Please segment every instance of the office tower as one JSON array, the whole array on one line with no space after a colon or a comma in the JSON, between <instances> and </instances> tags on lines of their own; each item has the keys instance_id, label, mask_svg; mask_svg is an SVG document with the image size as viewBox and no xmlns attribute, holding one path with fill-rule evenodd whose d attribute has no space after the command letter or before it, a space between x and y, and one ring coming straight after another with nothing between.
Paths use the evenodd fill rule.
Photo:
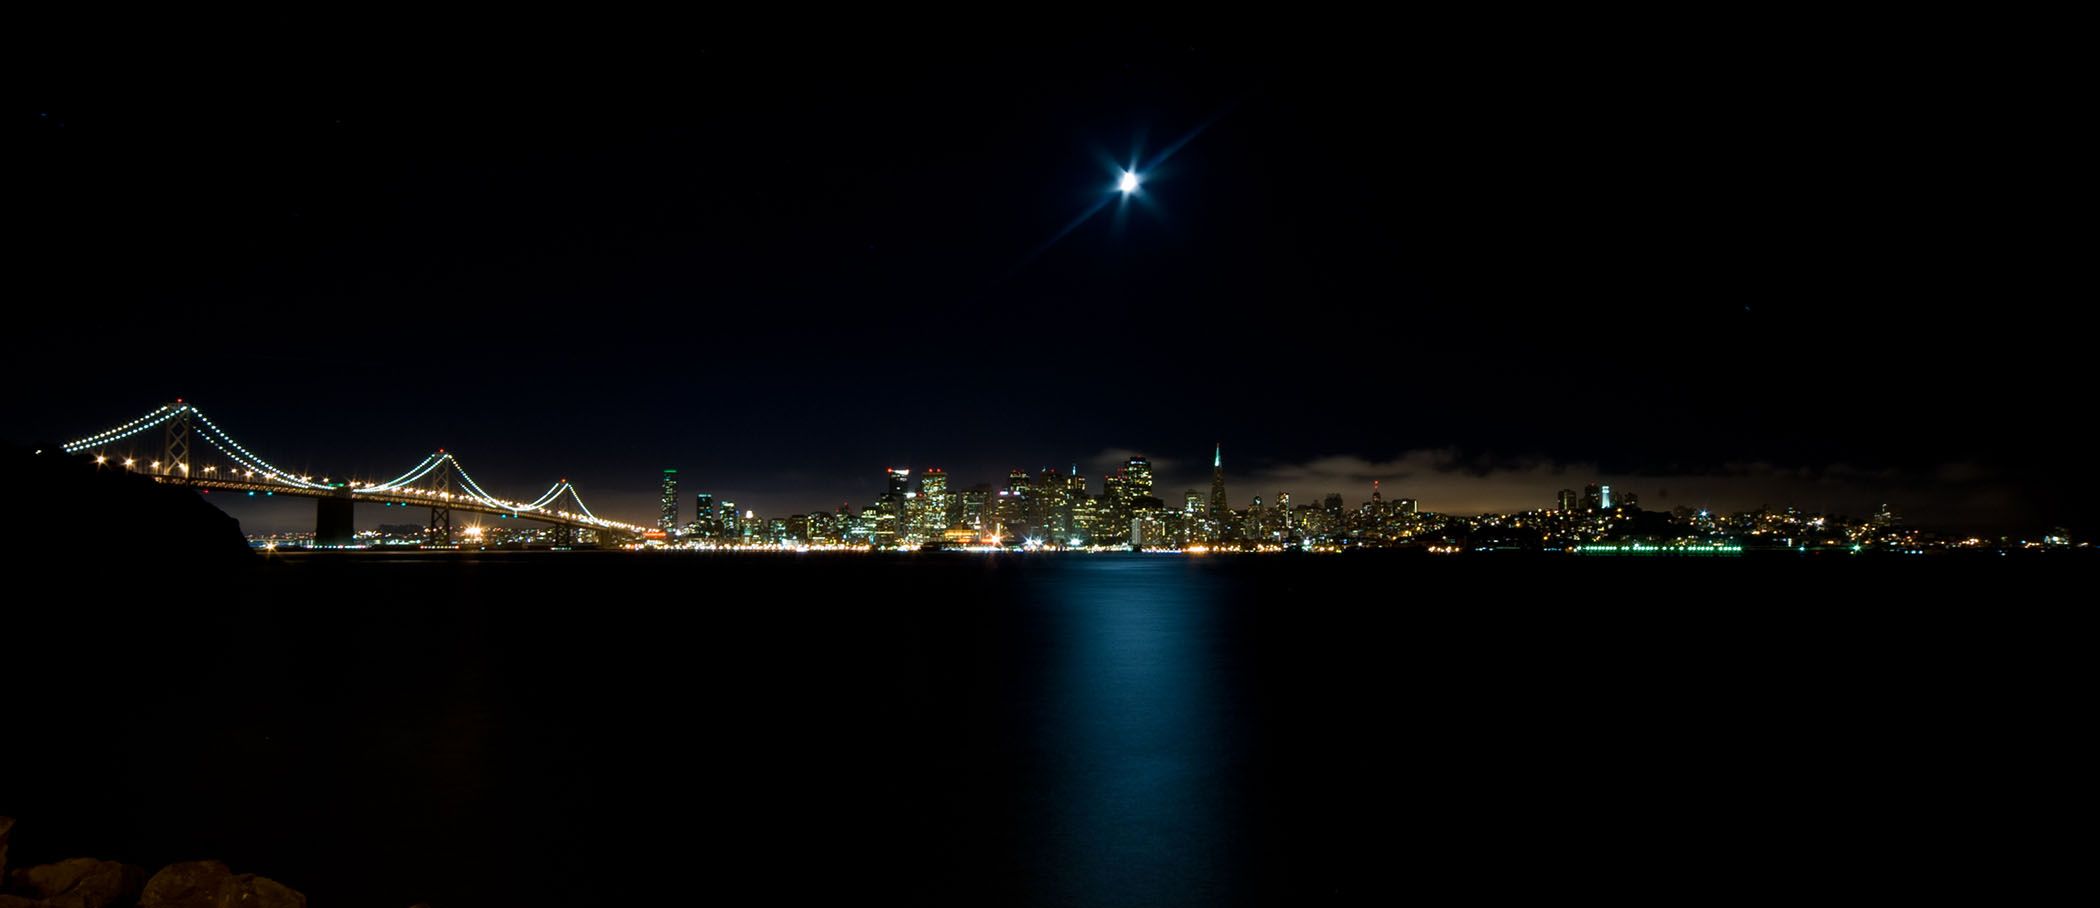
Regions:
<instances>
[{"instance_id":1,"label":"office tower","mask_svg":"<svg viewBox=\"0 0 2100 908\"><path fill-rule=\"evenodd\" d=\"M1188 514L1202 513L1204 507L1202 495L1195 489L1185 490L1184 501L1184 512Z\"/></svg>"},{"instance_id":2,"label":"office tower","mask_svg":"<svg viewBox=\"0 0 2100 908\"><path fill-rule=\"evenodd\" d=\"M1152 495L1154 486L1152 470L1148 460L1143 457L1133 457L1128 460L1124 471L1128 493L1132 499Z\"/></svg>"},{"instance_id":3,"label":"office tower","mask_svg":"<svg viewBox=\"0 0 2100 908\"><path fill-rule=\"evenodd\" d=\"M884 517L877 530L882 537L878 543L886 545L909 533L912 528L905 522L906 516L906 505L912 494L909 490L909 468L888 467L886 471L886 488L877 501L877 508Z\"/></svg>"},{"instance_id":4,"label":"office tower","mask_svg":"<svg viewBox=\"0 0 2100 908\"><path fill-rule=\"evenodd\" d=\"M694 523L695 533L699 538L710 539L715 538L719 533L712 493L697 493Z\"/></svg>"},{"instance_id":5,"label":"office tower","mask_svg":"<svg viewBox=\"0 0 2100 908\"><path fill-rule=\"evenodd\" d=\"M920 540L931 542L939 540L948 526L949 509L951 504L945 471L940 468L930 468L922 477L920 490L916 503L918 513L914 529Z\"/></svg>"},{"instance_id":6,"label":"office tower","mask_svg":"<svg viewBox=\"0 0 2100 908\"><path fill-rule=\"evenodd\" d=\"M1577 493L1571 489L1564 489L1559 491L1557 496L1556 509L1564 513L1571 512L1576 508L1577 500Z\"/></svg>"},{"instance_id":7,"label":"office tower","mask_svg":"<svg viewBox=\"0 0 2100 908\"><path fill-rule=\"evenodd\" d=\"M1086 478L1077 471L1076 464L1071 464L1067 475L1059 476L1053 470L1046 468L1042 475L1040 492L1051 492L1049 499L1039 509L1045 528L1042 533L1069 537L1077 533L1076 510L1081 502L1089 499Z\"/></svg>"},{"instance_id":8,"label":"office tower","mask_svg":"<svg viewBox=\"0 0 2100 908\"><path fill-rule=\"evenodd\" d=\"M991 492L988 485L980 484L959 493L955 524L975 530L981 531L992 528L985 521L990 500Z\"/></svg>"},{"instance_id":9,"label":"office tower","mask_svg":"<svg viewBox=\"0 0 2100 908\"><path fill-rule=\"evenodd\" d=\"M1600 486L1600 495L1599 500L1601 509L1611 509L1613 506L1611 487L1607 484Z\"/></svg>"},{"instance_id":10,"label":"office tower","mask_svg":"<svg viewBox=\"0 0 2100 908\"><path fill-rule=\"evenodd\" d=\"M1410 515L1418 513L1418 503L1416 499L1408 498L1398 499L1398 512L1402 514L1406 514Z\"/></svg>"},{"instance_id":11,"label":"office tower","mask_svg":"<svg viewBox=\"0 0 2100 908\"><path fill-rule=\"evenodd\" d=\"M664 469L662 483L661 514L658 527L668 533L676 532L678 525L679 502L677 492L677 478L675 469Z\"/></svg>"},{"instance_id":12,"label":"office tower","mask_svg":"<svg viewBox=\"0 0 2100 908\"><path fill-rule=\"evenodd\" d=\"M739 541L741 530L739 514L734 501L724 500L720 506L720 518L717 523L721 541L732 543Z\"/></svg>"},{"instance_id":13,"label":"office tower","mask_svg":"<svg viewBox=\"0 0 2100 908\"><path fill-rule=\"evenodd\" d=\"M1101 512L1097 499L1090 496L1082 496L1072 502L1072 523L1067 540L1076 539L1084 541L1092 538L1098 532Z\"/></svg>"},{"instance_id":14,"label":"office tower","mask_svg":"<svg viewBox=\"0 0 2100 908\"><path fill-rule=\"evenodd\" d=\"M1212 480L1209 507L1210 517L1224 519L1229 513L1229 508L1222 466L1222 445L1220 441L1214 449L1213 476Z\"/></svg>"},{"instance_id":15,"label":"office tower","mask_svg":"<svg viewBox=\"0 0 2100 908\"><path fill-rule=\"evenodd\" d=\"M1582 506L1584 511L1594 511L1602 508L1599 485L1592 483L1585 485L1582 500Z\"/></svg>"}]
</instances>

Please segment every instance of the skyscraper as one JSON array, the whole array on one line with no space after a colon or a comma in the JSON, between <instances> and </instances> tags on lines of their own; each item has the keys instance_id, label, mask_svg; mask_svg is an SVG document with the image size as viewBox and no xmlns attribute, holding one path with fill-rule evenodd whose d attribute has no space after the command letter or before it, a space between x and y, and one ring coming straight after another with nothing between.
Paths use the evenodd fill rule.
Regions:
<instances>
[{"instance_id":1,"label":"skyscraper","mask_svg":"<svg viewBox=\"0 0 2100 908\"><path fill-rule=\"evenodd\" d=\"M1220 441L1214 449L1213 475L1210 498L1210 515L1215 518L1223 518L1229 511L1229 505L1226 493L1222 463L1222 445Z\"/></svg>"},{"instance_id":2,"label":"skyscraper","mask_svg":"<svg viewBox=\"0 0 2100 908\"><path fill-rule=\"evenodd\" d=\"M701 492L696 495L696 505L694 523L695 535L703 539L715 539L719 533L712 493Z\"/></svg>"},{"instance_id":3,"label":"skyscraper","mask_svg":"<svg viewBox=\"0 0 2100 908\"><path fill-rule=\"evenodd\" d=\"M1558 492L1556 504L1558 510L1564 513L1575 511L1577 500L1577 493L1571 489L1563 489Z\"/></svg>"},{"instance_id":4,"label":"skyscraper","mask_svg":"<svg viewBox=\"0 0 2100 908\"><path fill-rule=\"evenodd\" d=\"M947 487L947 476L942 468L930 468L922 475L920 492L916 503L918 512L916 516L914 530L918 538L927 541L938 541L949 525L950 494Z\"/></svg>"},{"instance_id":5,"label":"skyscraper","mask_svg":"<svg viewBox=\"0 0 2100 908\"><path fill-rule=\"evenodd\" d=\"M1149 496L1153 495L1153 475L1148 459L1141 457L1130 457L1125 468L1126 488L1129 495L1133 498Z\"/></svg>"},{"instance_id":6,"label":"skyscraper","mask_svg":"<svg viewBox=\"0 0 2100 908\"><path fill-rule=\"evenodd\" d=\"M658 527L667 533L676 532L678 524L679 503L677 491L676 469L664 469L662 483L661 514Z\"/></svg>"}]
</instances>

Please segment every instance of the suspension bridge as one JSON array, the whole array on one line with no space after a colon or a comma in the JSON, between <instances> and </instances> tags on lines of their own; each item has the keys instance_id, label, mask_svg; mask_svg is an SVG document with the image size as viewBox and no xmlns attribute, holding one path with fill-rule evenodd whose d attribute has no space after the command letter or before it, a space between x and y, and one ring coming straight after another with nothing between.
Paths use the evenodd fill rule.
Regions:
<instances>
[{"instance_id":1,"label":"suspension bridge","mask_svg":"<svg viewBox=\"0 0 2100 908\"><path fill-rule=\"evenodd\" d=\"M354 507L360 503L429 508L428 544L453 545L453 514L461 512L534 520L557 527L558 541L574 542L577 530L590 530L603 542L637 538L648 528L598 517L585 505L575 487L564 477L532 501L506 500L485 491L448 450L438 449L404 472L386 481L337 480L278 469L245 447L193 405L177 399L129 422L64 444L66 453L92 455L96 464L146 475L158 482L211 490L317 499L316 544L348 545L355 533Z\"/></svg>"}]
</instances>

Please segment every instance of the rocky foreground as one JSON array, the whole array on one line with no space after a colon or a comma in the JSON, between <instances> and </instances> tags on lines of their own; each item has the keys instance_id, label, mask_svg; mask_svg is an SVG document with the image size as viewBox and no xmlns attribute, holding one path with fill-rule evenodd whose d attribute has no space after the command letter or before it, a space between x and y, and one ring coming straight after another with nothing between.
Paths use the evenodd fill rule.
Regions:
<instances>
[{"instance_id":1,"label":"rocky foreground","mask_svg":"<svg viewBox=\"0 0 2100 908\"><path fill-rule=\"evenodd\" d=\"M8 867L8 844L15 820L0 816L0 908L304 908L307 899L302 893L268 878L250 873L237 874L219 861L188 861L169 865L150 874L141 867L113 861L81 857L38 866L15 868Z\"/></svg>"}]
</instances>

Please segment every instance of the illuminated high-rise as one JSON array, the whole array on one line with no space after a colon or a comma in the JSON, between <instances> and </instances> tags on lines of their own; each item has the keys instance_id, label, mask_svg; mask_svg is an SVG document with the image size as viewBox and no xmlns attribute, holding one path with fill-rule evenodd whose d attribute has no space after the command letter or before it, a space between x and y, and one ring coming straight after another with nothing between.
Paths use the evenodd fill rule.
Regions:
<instances>
[{"instance_id":1,"label":"illuminated high-rise","mask_svg":"<svg viewBox=\"0 0 2100 908\"><path fill-rule=\"evenodd\" d=\"M980 484L972 488L961 491L956 497L955 516L952 524L980 531L992 528L984 521L991 493L988 486Z\"/></svg>"},{"instance_id":2,"label":"illuminated high-rise","mask_svg":"<svg viewBox=\"0 0 2100 908\"><path fill-rule=\"evenodd\" d=\"M1230 511L1225 486L1224 475L1222 467L1222 445L1220 441L1214 450L1213 475L1211 487L1209 509L1211 517L1223 519Z\"/></svg>"},{"instance_id":3,"label":"illuminated high-rise","mask_svg":"<svg viewBox=\"0 0 2100 908\"><path fill-rule=\"evenodd\" d=\"M677 491L677 478L675 469L664 469L662 479L662 495L659 528L668 533L676 532L678 525L679 502Z\"/></svg>"},{"instance_id":4,"label":"illuminated high-rise","mask_svg":"<svg viewBox=\"0 0 2100 908\"><path fill-rule=\"evenodd\" d=\"M719 533L712 493L701 492L696 495L695 519L693 523L694 535L704 539L714 539Z\"/></svg>"},{"instance_id":5,"label":"illuminated high-rise","mask_svg":"<svg viewBox=\"0 0 2100 908\"><path fill-rule=\"evenodd\" d=\"M1068 538L1077 532L1076 514L1078 506L1089 498L1086 477L1078 473L1075 463L1067 474L1061 475L1051 468L1045 468L1039 476L1038 494L1042 499L1038 511L1041 518L1041 533L1054 537L1063 536Z\"/></svg>"},{"instance_id":6,"label":"illuminated high-rise","mask_svg":"<svg viewBox=\"0 0 2100 908\"><path fill-rule=\"evenodd\" d=\"M1110 544L1127 540L1133 503L1128 475L1124 468L1104 476L1104 491L1102 496L1096 543L1101 544Z\"/></svg>"},{"instance_id":7,"label":"illuminated high-rise","mask_svg":"<svg viewBox=\"0 0 2100 908\"><path fill-rule=\"evenodd\" d=\"M913 495L909 490L909 468L886 468L887 487L877 501L878 520L871 532L871 539L875 545L885 547L896 544L903 536L909 534L910 528L906 522L906 505Z\"/></svg>"},{"instance_id":8,"label":"illuminated high-rise","mask_svg":"<svg viewBox=\"0 0 2100 908\"><path fill-rule=\"evenodd\" d=\"M940 468L930 468L922 475L919 493L915 502L916 508L913 530L916 536L923 541L938 541L948 527L950 500L945 471Z\"/></svg>"},{"instance_id":9,"label":"illuminated high-rise","mask_svg":"<svg viewBox=\"0 0 2100 908\"><path fill-rule=\"evenodd\" d=\"M1152 495L1154 486L1153 475L1148 459L1141 457L1133 457L1128 460L1124 471L1127 492L1133 499Z\"/></svg>"}]
</instances>

